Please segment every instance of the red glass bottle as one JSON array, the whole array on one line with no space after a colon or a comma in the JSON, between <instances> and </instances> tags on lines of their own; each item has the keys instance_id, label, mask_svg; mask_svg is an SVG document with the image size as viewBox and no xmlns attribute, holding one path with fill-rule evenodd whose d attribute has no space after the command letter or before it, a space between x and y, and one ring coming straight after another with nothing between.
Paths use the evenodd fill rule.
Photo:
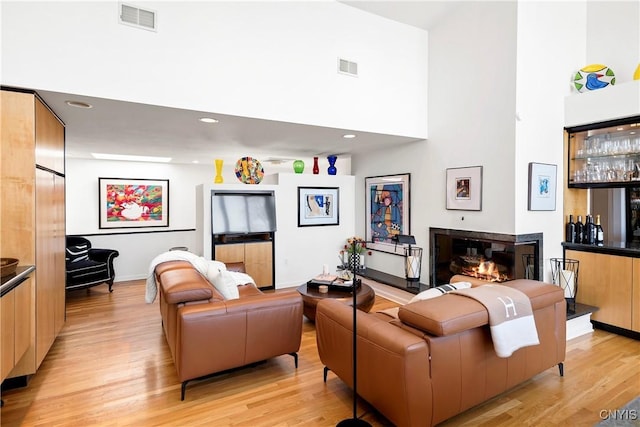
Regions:
<instances>
[{"instance_id":1,"label":"red glass bottle","mask_svg":"<svg viewBox=\"0 0 640 427\"><path fill-rule=\"evenodd\" d=\"M314 157L313 174L319 174L319 168L318 161L318 157Z\"/></svg>"}]
</instances>

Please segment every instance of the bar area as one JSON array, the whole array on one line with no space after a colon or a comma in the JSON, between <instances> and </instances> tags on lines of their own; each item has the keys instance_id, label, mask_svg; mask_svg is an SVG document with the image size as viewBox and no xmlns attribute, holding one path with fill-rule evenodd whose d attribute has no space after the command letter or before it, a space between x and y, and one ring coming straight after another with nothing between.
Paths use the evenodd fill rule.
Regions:
<instances>
[{"instance_id":1,"label":"bar area","mask_svg":"<svg viewBox=\"0 0 640 427\"><path fill-rule=\"evenodd\" d=\"M640 340L640 115L629 118L565 128L565 157L567 168L564 183L565 240L562 244L564 259L578 261L580 265L580 286L575 297L578 303L598 307L591 319L595 327L635 338ZM600 235L589 232L593 228L591 217L595 217ZM581 223L586 217L590 217L586 224ZM575 223L572 229L571 220Z\"/></svg>"}]
</instances>

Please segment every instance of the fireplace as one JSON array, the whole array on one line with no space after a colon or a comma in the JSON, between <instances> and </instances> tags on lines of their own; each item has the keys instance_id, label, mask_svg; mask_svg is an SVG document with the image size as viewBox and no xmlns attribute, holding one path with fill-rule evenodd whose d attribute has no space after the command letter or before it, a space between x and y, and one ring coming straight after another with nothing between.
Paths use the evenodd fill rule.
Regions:
<instances>
[{"instance_id":1,"label":"fireplace","mask_svg":"<svg viewBox=\"0 0 640 427\"><path fill-rule=\"evenodd\" d=\"M457 274L461 274L496 282L502 282L519 278L540 279L543 264L542 247L543 233L523 234L519 235L449 229L430 228L430 283L437 286L448 283L451 277Z\"/></svg>"}]
</instances>

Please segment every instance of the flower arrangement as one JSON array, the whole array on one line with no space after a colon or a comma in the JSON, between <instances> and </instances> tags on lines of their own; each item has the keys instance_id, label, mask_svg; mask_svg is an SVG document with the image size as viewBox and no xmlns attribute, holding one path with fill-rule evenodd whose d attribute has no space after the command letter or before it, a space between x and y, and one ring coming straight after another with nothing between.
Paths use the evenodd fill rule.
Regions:
<instances>
[{"instance_id":1,"label":"flower arrangement","mask_svg":"<svg viewBox=\"0 0 640 427\"><path fill-rule=\"evenodd\" d=\"M347 266L348 264L349 258L356 254L360 255L362 257L365 255L372 255L372 252L367 250L366 243L362 238L355 236L346 239L346 243L340 253L339 257L343 266Z\"/></svg>"},{"instance_id":2,"label":"flower arrangement","mask_svg":"<svg viewBox=\"0 0 640 427\"><path fill-rule=\"evenodd\" d=\"M344 251L349 254L357 253L358 254L363 254L366 250L366 244L364 240L359 237L355 236L353 237L347 238L347 244L344 245Z\"/></svg>"}]
</instances>

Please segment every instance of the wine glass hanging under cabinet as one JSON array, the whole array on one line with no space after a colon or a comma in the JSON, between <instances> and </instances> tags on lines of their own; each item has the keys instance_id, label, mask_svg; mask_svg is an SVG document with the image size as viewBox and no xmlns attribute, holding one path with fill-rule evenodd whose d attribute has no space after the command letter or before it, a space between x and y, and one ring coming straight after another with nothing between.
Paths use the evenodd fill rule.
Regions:
<instances>
[{"instance_id":1,"label":"wine glass hanging under cabinet","mask_svg":"<svg viewBox=\"0 0 640 427\"><path fill-rule=\"evenodd\" d=\"M567 129L568 135L568 187L617 187L636 186L640 185L640 116L628 119Z\"/></svg>"}]
</instances>

